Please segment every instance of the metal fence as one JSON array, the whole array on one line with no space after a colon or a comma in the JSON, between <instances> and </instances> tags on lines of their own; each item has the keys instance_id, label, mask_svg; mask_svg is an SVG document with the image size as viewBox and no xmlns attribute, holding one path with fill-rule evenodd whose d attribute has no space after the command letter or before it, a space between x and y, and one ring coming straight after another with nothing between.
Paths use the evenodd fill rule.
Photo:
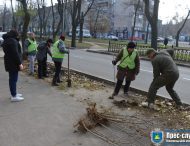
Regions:
<instances>
[{"instance_id":1,"label":"metal fence","mask_svg":"<svg viewBox=\"0 0 190 146\"><path fill-rule=\"evenodd\" d=\"M174 50L174 60L179 61L185 62L189 62L190 60L190 49L173 48ZM108 48L108 52L118 53L122 48L127 47L127 44L125 43L111 42L110 40ZM140 56L145 56L146 54L147 49L151 47L147 45L140 45L140 44L138 45L137 43L136 48L137 49ZM158 51L166 48L163 45L162 47L158 47Z\"/></svg>"}]
</instances>

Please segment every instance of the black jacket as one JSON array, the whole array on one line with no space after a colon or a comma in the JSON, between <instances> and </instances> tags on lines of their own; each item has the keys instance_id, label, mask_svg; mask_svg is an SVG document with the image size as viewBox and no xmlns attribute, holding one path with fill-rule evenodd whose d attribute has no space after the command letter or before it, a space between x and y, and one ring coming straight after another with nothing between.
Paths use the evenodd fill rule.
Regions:
<instances>
[{"instance_id":1,"label":"black jacket","mask_svg":"<svg viewBox=\"0 0 190 146\"><path fill-rule=\"evenodd\" d=\"M52 55L50 50L50 46L47 46L49 45L45 42L43 42L39 44L37 50L38 50L36 56L37 60L41 61L46 60L47 60L47 55L48 53L51 57Z\"/></svg>"},{"instance_id":2,"label":"black jacket","mask_svg":"<svg viewBox=\"0 0 190 146\"><path fill-rule=\"evenodd\" d=\"M6 34L4 34L3 37L4 41L2 45L5 56L4 54L4 60L5 70L9 72L12 71L20 71L19 66L22 62L21 58L22 54L21 51L21 47L18 40L15 38L17 37L12 35L8 33Z\"/></svg>"}]
</instances>

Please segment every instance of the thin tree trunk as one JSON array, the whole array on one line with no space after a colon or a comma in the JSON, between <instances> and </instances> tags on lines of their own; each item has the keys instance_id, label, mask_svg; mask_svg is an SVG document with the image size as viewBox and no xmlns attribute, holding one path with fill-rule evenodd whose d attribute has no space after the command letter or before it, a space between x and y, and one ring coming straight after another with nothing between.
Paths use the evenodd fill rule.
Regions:
<instances>
[{"instance_id":1,"label":"thin tree trunk","mask_svg":"<svg viewBox=\"0 0 190 146\"><path fill-rule=\"evenodd\" d=\"M42 37L42 24L43 26L42 22L43 24L42 19L43 19L41 15L40 4L39 0L37 0L38 10L39 21L40 33L40 41Z\"/></svg>"},{"instance_id":2,"label":"thin tree trunk","mask_svg":"<svg viewBox=\"0 0 190 146\"><path fill-rule=\"evenodd\" d=\"M136 19L138 8L139 8L140 0L138 0L137 6L136 6L135 10L135 14L133 23L132 30L131 41L133 41L134 37L133 39L134 35L135 27L136 23Z\"/></svg>"},{"instance_id":3,"label":"thin tree trunk","mask_svg":"<svg viewBox=\"0 0 190 146\"><path fill-rule=\"evenodd\" d=\"M150 25L148 22L147 26L146 35L145 44L149 43L148 42L149 29L149 25Z\"/></svg>"},{"instance_id":4,"label":"thin tree trunk","mask_svg":"<svg viewBox=\"0 0 190 146\"><path fill-rule=\"evenodd\" d=\"M98 10L95 21L94 26L94 37L97 38L97 27L96 24L97 26L97 21L99 16L100 10Z\"/></svg>"},{"instance_id":5,"label":"thin tree trunk","mask_svg":"<svg viewBox=\"0 0 190 146\"><path fill-rule=\"evenodd\" d=\"M66 16L67 12L66 14L67 6L67 0L65 0L64 5L64 17L63 30L65 36L66 32L66 25L67 23L66 24L67 20L67 14Z\"/></svg>"},{"instance_id":6,"label":"thin tree trunk","mask_svg":"<svg viewBox=\"0 0 190 146\"><path fill-rule=\"evenodd\" d=\"M54 30L55 26L55 16L54 11L53 0L51 0L52 14L53 18L52 25L52 31L53 37L53 41L55 41L56 37Z\"/></svg>"},{"instance_id":7,"label":"thin tree trunk","mask_svg":"<svg viewBox=\"0 0 190 146\"><path fill-rule=\"evenodd\" d=\"M84 19L84 15L82 11L80 22L80 28L79 39L79 43L82 43L83 37L83 29Z\"/></svg>"},{"instance_id":8,"label":"thin tree trunk","mask_svg":"<svg viewBox=\"0 0 190 146\"><path fill-rule=\"evenodd\" d=\"M24 20L23 18L24 21L22 35L22 44L23 54L23 58L26 59L26 49L24 43L25 45L25 40L27 37L27 33L30 20L30 15L28 11L27 6L26 0L22 0L22 2L21 2L23 6L24 14Z\"/></svg>"},{"instance_id":9,"label":"thin tree trunk","mask_svg":"<svg viewBox=\"0 0 190 146\"><path fill-rule=\"evenodd\" d=\"M176 47L178 47L179 43L178 45L179 37L180 33L185 25L186 22L190 14L190 10L189 10L187 15L182 25L178 31L177 30L176 39Z\"/></svg>"},{"instance_id":10,"label":"thin tree trunk","mask_svg":"<svg viewBox=\"0 0 190 146\"><path fill-rule=\"evenodd\" d=\"M150 8L149 1L150 0L143 0L145 4L145 12L147 19L149 22L151 26L151 47L157 50L157 32L158 34L157 30L158 14L159 4L159 0L154 0L154 4L153 11L152 15L150 12L149 6Z\"/></svg>"},{"instance_id":11,"label":"thin tree trunk","mask_svg":"<svg viewBox=\"0 0 190 146\"><path fill-rule=\"evenodd\" d=\"M63 21L63 0L58 0L58 12L60 17L55 33L54 31L56 37L56 35L57 35L62 25Z\"/></svg>"},{"instance_id":12,"label":"thin tree trunk","mask_svg":"<svg viewBox=\"0 0 190 146\"><path fill-rule=\"evenodd\" d=\"M72 19L72 36L71 47L76 47L76 26L77 28L75 20L76 15L76 11L75 6L73 6L73 10ZM75 3L77 2L74 0L74 4L77 5Z\"/></svg>"},{"instance_id":13,"label":"thin tree trunk","mask_svg":"<svg viewBox=\"0 0 190 146\"><path fill-rule=\"evenodd\" d=\"M15 29L17 29L17 26L15 18L14 10L12 0L11 1L12 14L13 15L12 18L12 27Z\"/></svg>"},{"instance_id":14,"label":"thin tree trunk","mask_svg":"<svg viewBox=\"0 0 190 146\"><path fill-rule=\"evenodd\" d=\"M2 27L2 31L5 32L6 23L5 22L6 18L6 14L7 10L6 4L4 5L3 14L3 18Z\"/></svg>"}]
</instances>

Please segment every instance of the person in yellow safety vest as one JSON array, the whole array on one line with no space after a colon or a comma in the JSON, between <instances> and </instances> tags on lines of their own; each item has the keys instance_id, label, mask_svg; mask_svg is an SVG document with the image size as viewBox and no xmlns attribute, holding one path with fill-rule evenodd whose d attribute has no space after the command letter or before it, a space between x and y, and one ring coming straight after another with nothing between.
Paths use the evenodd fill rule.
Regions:
<instances>
[{"instance_id":1,"label":"person in yellow safety vest","mask_svg":"<svg viewBox=\"0 0 190 146\"><path fill-rule=\"evenodd\" d=\"M54 62L55 68L55 72L52 82L52 86L58 86L58 82L59 83L61 82L60 77L61 68L64 57L64 56L65 53L69 54L69 51L67 50L66 49L64 41L65 41L65 36L63 35L61 35L58 41L57 41L53 44L52 51L52 59Z\"/></svg>"},{"instance_id":2,"label":"person in yellow safety vest","mask_svg":"<svg viewBox=\"0 0 190 146\"><path fill-rule=\"evenodd\" d=\"M136 45L135 44L134 42L129 42L126 48L124 48L120 51L115 60L112 61L112 64L115 65L116 65L119 60L120 62L120 64L118 66L117 78L117 82L113 93L110 99L113 99L114 97L114 96L118 95L120 89L122 85L122 84L125 77L124 94L126 96L128 96L128 92L131 82L131 81L135 80L135 76L139 73L140 69L140 61L138 53L136 49L134 49Z\"/></svg>"},{"instance_id":3,"label":"person in yellow safety vest","mask_svg":"<svg viewBox=\"0 0 190 146\"><path fill-rule=\"evenodd\" d=\"M25 45L27 49L28 58L29 62L29 75L33 75L34 73L34 69L35 61L37 50L37 43L35 39L35 34L33 32L29 32L31 33L28 33L28 39L26 39Z\"/></svg>"}]
</instances>

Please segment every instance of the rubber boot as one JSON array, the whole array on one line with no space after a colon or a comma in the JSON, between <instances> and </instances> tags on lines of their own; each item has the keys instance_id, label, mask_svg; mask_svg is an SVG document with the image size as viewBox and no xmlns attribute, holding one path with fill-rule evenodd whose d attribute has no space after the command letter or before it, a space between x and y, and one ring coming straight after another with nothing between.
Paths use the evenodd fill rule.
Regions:
<instances>
[{"instance_id":1,"label":"rubber boot","mask_svg":"<svg viewBox=\"0 0 190 146\"><path fill-rule=\"evenodd\" d=\"M52 84L52 86L59 86L56 81L57 80L56 77L53 77Z\"/></svg>"},{"instance_id":2,"label":"rubber boot","mask_svg":"<svg viewBox=\"0 0 190 146\"><path fill-rule=\"evenodd\" d=\"M59 83L64 82L60 79L60 75L57 79L57 83Z\"/></svg>"}]
</instances>

